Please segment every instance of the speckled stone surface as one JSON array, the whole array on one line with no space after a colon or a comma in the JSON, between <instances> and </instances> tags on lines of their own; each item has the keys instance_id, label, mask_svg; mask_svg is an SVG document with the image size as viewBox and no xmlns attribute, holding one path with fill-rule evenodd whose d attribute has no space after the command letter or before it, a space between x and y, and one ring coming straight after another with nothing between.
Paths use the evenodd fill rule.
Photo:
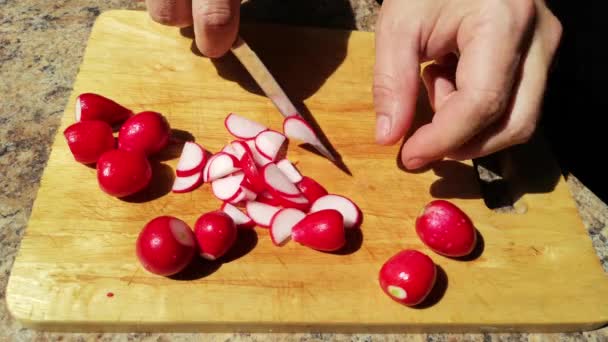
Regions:
<instances>
[{"instance_id":1,"label":"speckled stone surface","mask_svg":"<svg viewBox=\"0 0 608 342\"><path fill-rule=\"evenodd\" d=\"M96 1L89 0L58 1L0 0L0 341L181 341L200 340L223 341L281 341L288 340L311 341L442 341L465 340L476 341L503 340L507 341L538 340L548 341L581 340L608 341L608 328L595 331L575 334L442 334L383 335L297 334L81 334L40 332L23 328L8 315L4 300L6 283L37 192L39 181L48 157L50 146L80 64L92 24L100 12L112 9L144 9L143 3L130 0ZM258 20L363 30L373 30L379 7L374 0L353 0L347 1L331 0L283 1L255 0L243 5L243 20ZM604 268L608 271L608 207L574 178L570 176L568 183Z\"/></svg>"}]
</instances>

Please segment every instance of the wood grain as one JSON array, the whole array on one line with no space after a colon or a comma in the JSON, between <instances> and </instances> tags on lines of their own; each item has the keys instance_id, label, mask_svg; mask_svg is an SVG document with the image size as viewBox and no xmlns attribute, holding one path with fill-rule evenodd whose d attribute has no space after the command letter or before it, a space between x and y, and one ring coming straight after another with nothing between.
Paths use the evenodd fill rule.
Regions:
<instances>
[{"instance_id":1,"label":"wood grain","mask_svg":"<svg viewBox=\"0 0 608 342\"><path fill-rule=\"evenodd\" d=\"M7 301L11 314L28 326L53 330L133 331L137 330L210 331L565 331L596 328L608 321L608 283L563 178L556 179L550 189L524 194L520 201L528 210L522 214L494 213L483 204L472 164L446 161L423 173L403 172L396 163L399 146L377 146L373 141L374 115L371 91L374 37L371 33L319 30L258 25L244 27L242 33L295 102L312 113L352 173L351 177L324 159L293 144L288 151L302 172L324 183L330 191L348 196L358 203L365 214L361 237L352 236L350 250L340 254L320 253L292 243L280 248L273 246L266 230L258 229L242 237L226 263L197 263L180 277L165 278L146 273L135 258L134 242L141 227L156 215L176 215L192 225L201 213L219 208L207 185L189 194L166 193L177 158L169 156L157 170L157 185L144 196L127 201L106 196L97 187L94 169L75 163L60 132L73 122L74 97L80 93L97 91L137 111L154 110L167 115L173 128L189 132L201 144L215 152L231 139L223 127L223 117L235 111L279 130L283 118L232 57L212 61L191 52L192 39L174 29L154 24L141 12L115 11L102 14L96 23L58 133L8 285ZM464 261L437 256L424 247L414 233L414 221L422 206L439 194L451 200L471 215L484 241L483 251L474 260ZM395 303L381 292L376 278L383 261L403 248L417 248L429 254L443 271L431 301L421 308L408 308Z\"/></svg>"}]
</instances>

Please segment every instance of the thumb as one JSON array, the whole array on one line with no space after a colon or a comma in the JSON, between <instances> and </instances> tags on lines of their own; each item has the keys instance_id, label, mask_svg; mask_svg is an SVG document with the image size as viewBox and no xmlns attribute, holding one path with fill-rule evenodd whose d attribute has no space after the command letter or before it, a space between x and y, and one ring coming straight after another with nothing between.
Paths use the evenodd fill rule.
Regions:
<instances>
[{"instance_id":1,"label":"thumb","mask_svg":"<svg viewBox=\"0 0 608 342\"><path fill-rule=\"evenodd\" d=\"M240 0L192 0L192 11L194 19L194 27L196 44L199 50L205 55L212 58L220 57L228 51L234 42L237 35L240 16Z\"/></svg>"}]
</instances>

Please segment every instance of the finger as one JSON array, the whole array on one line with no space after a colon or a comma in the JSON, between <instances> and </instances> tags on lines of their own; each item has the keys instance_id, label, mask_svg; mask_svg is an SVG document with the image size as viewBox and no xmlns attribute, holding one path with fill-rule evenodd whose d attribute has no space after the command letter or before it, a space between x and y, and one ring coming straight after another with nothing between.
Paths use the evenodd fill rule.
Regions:
<instances>
[{"instance_id":1,"label":"finger","mask_svg":"<svg viewBox=\"0 0 608 342\"><path fill-rule=\"evenodd\" d=\"M149 14L152 19L157 22L164 25L180 27L186 27L192 25L192 9L191 0L146 0L145 2Z\"/></svg>"},{"instance_id":2,"label":"finger","mask_svg":"<svg viewBox=\"0 0 608 342\"><path fill-rule=\"evenodd\" d=\"M240 0L193 0L192 5L192 10L194 18L194 25L196 45L202 54L213 58L220 57L226 53L230 48L235 40L237 35L240 15Z\"/></svg>"},{"instance_id":3,"label":"finger","mask_svg":"<svg viewBox=\"0 0 608 342\"><path fill-rule=\"evenodd\" d=\"M376 58L374 70L373 92L376 115L376 141L380 144L393 144L403 137L411 125L415 111L416 101L418 94L420 68L418 54L419 49L417 33L403 22L398 16L386 14L391 13L393 4L397 1L384 2L377 27L376 34ZM399 41L394 40L398 37Z\"/></svg>"},{"instance_id":4,"label":"finger","mask_svg":"<svg viewBox=\"0 0 608 342\"><path fill-rule=\"evenodd\" d=\"M437 64L433 64L426 67L423 71L422 77L426 88L429 101L434 111L437 111L452 93L456 90L455 85L455 67L446 66Z\"/></svg>"}]
</instances>

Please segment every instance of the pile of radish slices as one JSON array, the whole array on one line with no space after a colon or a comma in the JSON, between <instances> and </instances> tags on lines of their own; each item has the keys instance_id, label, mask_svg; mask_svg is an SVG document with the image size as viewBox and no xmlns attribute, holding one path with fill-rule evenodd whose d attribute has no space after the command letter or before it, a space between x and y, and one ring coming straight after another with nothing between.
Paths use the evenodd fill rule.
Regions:
<instances>
[{"instance_id":1,"label":"pile of radish slices","mask_svg":"<svg viewBox=\"0 0 608 342\"><path fill-rule=\"evenodd\" d=\"M316 136L307 123L297 116L285 118L283 129L283 133L270 129L259 123L232 112L225 119L225 127L236 139L214 154L209 153L204 147L194 142L186 142L176 167L176 177L172 192L181 193L192 191L205 183L209 183L213 195L222 202L221 209L233 219L237 227L244 228L262 227L269 228L272 241L276 246L281 246L291 239L303 245L317 250L330 252L338 250L345 245L345 229L357 228L362 220L361 210L353 201L341 195L331 194L320 184L311 178L302 175L293 163L285 157L289 138L307 142L315 142Z\"/></svg>"}]
</instances>

